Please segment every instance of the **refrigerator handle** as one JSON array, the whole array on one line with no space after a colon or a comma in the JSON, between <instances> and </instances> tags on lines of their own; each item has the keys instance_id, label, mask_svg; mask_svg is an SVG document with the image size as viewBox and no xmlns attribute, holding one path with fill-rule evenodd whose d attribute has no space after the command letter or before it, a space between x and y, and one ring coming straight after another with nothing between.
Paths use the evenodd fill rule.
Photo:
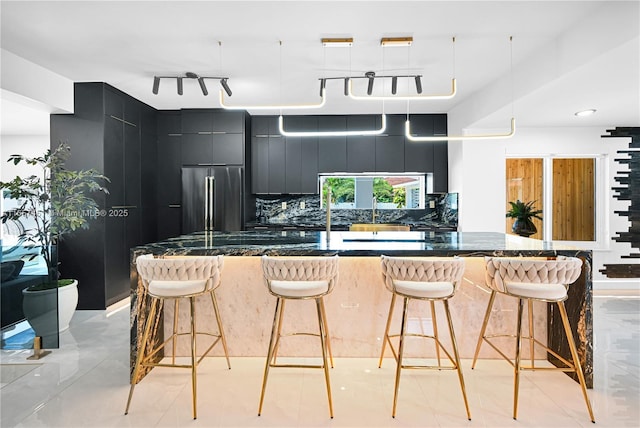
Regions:
<instances>
[{"instance_id":1,"label":"refrigerator handle","mask_svg":"<svg viewBox=\"0 0 640 428\"><path fill-rule=\"evenodd\" d=\"M206 176L206 191L205 212L207 213L205 217L205 226L207 230L214 230L214 200L215 182L213 176Z\"/></svg>"},{"instance_id":2,"label":"refrigerator handle","mask_svg":"<svg viewBox=\"0 0 640 428\"><path fill-rule=\"evenodd\" d=\"M209 204L209 182L208 178L210 177L205 177L204 184L205 185L204 192L205 201L204 206L204 229L206 230L208 229L209 221L209 210L208 212Z\"/></svg>"}]
</instances>

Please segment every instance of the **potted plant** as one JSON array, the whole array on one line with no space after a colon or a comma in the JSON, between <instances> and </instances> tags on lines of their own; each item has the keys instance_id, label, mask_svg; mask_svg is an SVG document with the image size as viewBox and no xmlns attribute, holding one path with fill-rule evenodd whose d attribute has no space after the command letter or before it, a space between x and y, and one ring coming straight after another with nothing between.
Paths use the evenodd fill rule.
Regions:
<instances>
[{"instance_id":1,"label":"potted plant","mask_svg":"<svg viewBox=\"0 0 640 428\"><path fill-rule=\"evenodd\" d=\"M64 165L71 152L69 145L61 143L55 150L48 149L42 157L29 158L22 155L13 155L7 160L15 165L22 163L40 167L42 174L16 178L7 182L0 182L0 188L5 196L18 201L17 206L2 213L1 219L3 223L12 220L31 219L33 226L24 229L19 237L24 241L38 246L47 270L46 275L41 284L31 286L23 290L23 309L25 316L38 336L43 337L43 346L46 342L45 337L57 333L56 326L52 326L52 312L58 311L58 332L67 328L77 305L78 293L76 280L68 279L60 279L56 252L58 241L68 234L80 229L88 229L91 220L100 215L98 203L89 195L93 192L109 193L102 183L110 180L94 169L77 171L66 169Z\"/></svg>"},{"instance_id":2,"label":"potted plant","mask_svg":"<svg viewBox=\"0 0 640 428\"><path fill-rule=\"evenodd\" d=\"M515 202L510 201L511 208L507 211L506 216L508 218L514 218L515 220L511 230L516 234L521 236L528 237L536 233L537 229L531 218L536 218L542 220L541 214L543 210L535 210L533 205L535 201L530 201L526 203L519 200Z\"/></svg>"}]
</instances>

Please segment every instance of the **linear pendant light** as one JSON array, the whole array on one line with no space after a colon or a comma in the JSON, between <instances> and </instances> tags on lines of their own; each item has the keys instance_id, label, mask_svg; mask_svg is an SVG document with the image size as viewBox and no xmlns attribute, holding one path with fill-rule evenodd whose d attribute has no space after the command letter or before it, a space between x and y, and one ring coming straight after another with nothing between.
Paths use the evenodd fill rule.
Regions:
<instances>
[{"instance_id":1,"label":"linear pendant light","mask_svg":"<svg viewBox=\"0 0 640 428\"><path fill-rule=\"evenodd\" d=\"M510 45L510 57L511 79L512 115L510 123L510 131L506 133L486 134L465 135L453 136L419 136L411 134L411 125L408 116L405 124L405 136L409 141L416 142L456 141L471 140L498 139L504 139L511 138L516 133L516 124L515 117L513 117L513 63L512 42L513 38L511 35L509 39ZM454 49L454 71L455 69L455 48ZM455 47L455 36L453 37L453 42Z\"/></svg>"},{"instance_id":2,"label":"linear pendant light","mask_svg":"<svg viewBox=\"0 0 640 428\"><path fill-rule=\"evenodd\" d=\"M365 130L343 131L286 131L284 128L284 120L282 115L279 116L279 122L278 120L280 134L284 136L299 137L318 137L349 136L360 136L381 135L386 129L386 114L381 114L381 126L379 129Z\"/></svg>"},{"instance_id":3,"label":"linear pendant light","mask_svg":"<svg viewBox=\"0 0 640 428\"><path fill-rule=\"evenodd\" d=\"M231 105L225 104L224 95L222 90L219 91L219 101L222 108L229 110L276 110L299 109L314 109L321 108L326 104L325 92L324 87L321 92L321 102L314 104L302 104L280 105Z\"/></svg>"},{"instance_id":4,"label":"linear pendant light","mask_svg":"<svg viewBox=\"0 0 640 428\"><path fill-rule=\"evenodd\" d=\"M222 108L229 110L269 110L316 109L324 107L326 101L324 84L321 87L320 95L321 99L319 103L308 104L270 105L231 105L225 104L224 95L222 91L219 91L219 101ZM279 41L280 55L280 79L282 79L282 41ZM348 43L352 43L354 39L340 39L341 42ZM280 91L282 91L282 82L280 82ZM324 45L324 38L323 43Z\"/></svg>"},{"instance_id":5,"label":"linear pendant light","mask_svg":"<svg viewBox=\"0 0 640 428\"><path fill-rule=\"evenodd\" d=\"M415 101L438 100L445 100L453 98L456 94L457 90L456 79L453 77L451 84L451 92L448 94L417 95L411 95L399 96L395 95L387 96L373 96L369 95L363 96L357 95L353 93L351 79L348 84L348 96L355 100L374 100L378 101L382 100L387 101Z\"/></svg>"},{"instance_id":6,"label":"linear pendant light","mask_svg":"<svg viewBox=\"0 0 640 428\"><path fill-rule=\"evenodd\" d=\"M444 140L453 141L471 140L490 139L503 139L512 137L515 133L516 127L515 122L515 118L511 117L511 127L510 132L506 133L491 134L487 134L460 136L418 136L412 135L410 122L408 119L405 123L405 135L408 140L415 142L427 142L446 141Z\"/></svg>"}]
</instances>

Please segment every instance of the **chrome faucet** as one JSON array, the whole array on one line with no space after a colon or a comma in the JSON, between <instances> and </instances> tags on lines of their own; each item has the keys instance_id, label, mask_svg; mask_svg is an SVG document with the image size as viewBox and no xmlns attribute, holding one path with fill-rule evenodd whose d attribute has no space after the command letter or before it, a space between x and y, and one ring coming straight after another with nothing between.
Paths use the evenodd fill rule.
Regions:
<instances>
[{"instance_id":1,"label":"chrome faucet","mask_svg":"<svg viewBox=\"0 0 640 428\"><path fill-rule=\"evenodd\" d=\"M377 207L377 198L374 196L372 200L372 223L375 223L376 221L376 217L378 217L378 214L376 213Z\"/></svg>"}]
</instances>

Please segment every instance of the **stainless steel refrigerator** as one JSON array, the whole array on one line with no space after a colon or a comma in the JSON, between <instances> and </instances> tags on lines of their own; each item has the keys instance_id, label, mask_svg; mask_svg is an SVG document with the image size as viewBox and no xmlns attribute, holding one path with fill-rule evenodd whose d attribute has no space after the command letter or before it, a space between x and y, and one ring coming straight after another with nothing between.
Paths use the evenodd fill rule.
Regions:
<instances>
[{"instance_id":1,"label":"stainless steel refrigerator","mask_svg":"<svg viewBox=\"0 0 640 428\"><path fill-rule=\"evenodd\" d=\"M244 176L242 167L214 166L216 167L182 167L182 234L208 230L225 231L241 231L243 227Z\"/></svg>"}]
</instances>

